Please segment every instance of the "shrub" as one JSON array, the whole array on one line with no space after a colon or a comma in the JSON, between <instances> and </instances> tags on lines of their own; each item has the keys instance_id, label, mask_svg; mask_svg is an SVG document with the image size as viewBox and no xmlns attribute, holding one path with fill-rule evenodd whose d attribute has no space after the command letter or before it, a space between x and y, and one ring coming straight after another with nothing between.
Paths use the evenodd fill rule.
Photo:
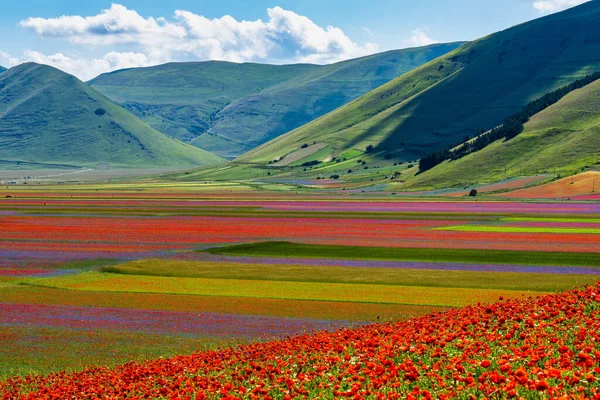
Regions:
<instances>
[{"instance_id":1,"label":"shrub","mask_svg":"<svg viewBox=\"0 0 600 400\"><path fill-rule=\"evenodd\" d=\"M312 160L314 161L309 161L302 164L301 166L304 167L308 167L317 165L322 163L323 162L316 160Z\"/></svg>"},{"instance_id":2,"label":"shrub","mask_svg":"<svg viewBox=\"0 0 600 400\"><path fill-rule=\"evenodd\" d=\"M103 108L97 108L94 113L96 114L94 115L101 116L106 114L106 110Z\"/></svg>"}]
</instances>

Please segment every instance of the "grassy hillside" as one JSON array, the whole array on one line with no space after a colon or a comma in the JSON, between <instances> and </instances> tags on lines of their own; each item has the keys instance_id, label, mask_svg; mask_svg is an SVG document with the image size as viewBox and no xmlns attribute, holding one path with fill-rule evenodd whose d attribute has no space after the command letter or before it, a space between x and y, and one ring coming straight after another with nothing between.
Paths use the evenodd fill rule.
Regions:
<instances>
[{"instance_id":1,"label":"grassy hillside","mask_svg":"<svg viewBox=\"0 0 600 400\"><path fill-rule=\"evenodd\" d=\"M0 75L0 160L11 163L28 162L85 166L107 163L113 166L134 166L151 167L208 165L222 161L215 155L185 144L161 134L98 92L76 78L51 67L29 63L15 67Z\"/></svg>"},{"instance_id":2,"label":"grassy hillside","mask_svg":"<svg viewBox=\"0 0 600 400\"><path fill-rule=\"evenodd\" d=\"M375 146L375 152L381 155L390 154L399 160L414 160L429 152L459 141L466 135L473 135L478 129L489 129L498 125L508 116L517 111L530 101L589 73L600 69L600 2L590 2L573 9L526 23L467 44L458 49L404 75L317 120L278 138L244 155L239 161L258 163L265 163L297 151L304 143L324 143L328 145L330 155L337 156L350 149L364 150L369 145Z\"/></svg>"},{"instance_id":3,"label":"grassy hillside","mask_svg":"<svg viewBox=\"0 0 600 400\"><path fill-rule=\"evenodd\" d=\"M589 166L600 164L600 80L569 94L556 104L535 115L525 126L525 131L511 140L498 140L484 149L454 161L446 161L431 170L417 176L402 187L409 188L436 188L454 186L467 186L477 183L487 183L521 175L532 175L544 172L555 172L563 176L571 174Z\"/></svg>"},{"instance_id":4,"label":"grassy hillside","mask_svg":"<svg viewBox=\"0 0 600 400\"><path fill-rule=\"evenodd\" d=\"M231 157L237 156L267 141L313 120L335 109L386 82L458 47L459 43L393 51L325 66L309 65L284 65L238 64L223 62L175 63L154 67L125 70L103 75L91 81L91 85L122 105L160 131L221 155Z\"/></svg>"}]
</instances>

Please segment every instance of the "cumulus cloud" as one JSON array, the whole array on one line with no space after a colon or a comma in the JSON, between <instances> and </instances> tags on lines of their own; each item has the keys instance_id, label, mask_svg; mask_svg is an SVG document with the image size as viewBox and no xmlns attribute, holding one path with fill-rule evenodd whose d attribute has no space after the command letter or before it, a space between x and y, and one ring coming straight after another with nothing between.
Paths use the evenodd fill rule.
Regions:
<instances>
[{"instance_id":1,"label":"cumulus cloud","mask_svg":"<svg viewBox=\"0 0 600 400\"><path fill-rule=\"evenodd\" d=\"M205 60L209 59L242 62L248 61L281 63L296 62L328 63L371 54L378 51L378 46L372 43L356 44L341 29L331 26L321 27L306 17L280 7L267 8L268 20L240 21L228 15L218 18L208 18L185 10L176 10L171 19L144 17L120 4L114 4L109 8L94 16L64 16L57 18L29 18L20 22L21 26L45 37L64 39L75 45L124 47L135 51L123 53L111 52L102 58L88 61L57 54L45 57L56 64L85 67L86 63L94 70L109 70L138 62L142 65L172 61ZM76 71L77 76L83 76L87 71Z\"/></svg>"},{"instance_id":2,"label":"cumulus cloud","mask_svg":"<svg viewBox=\"0 0 600 400\"><path fill-rule=\"evenodd\" d=\"M533 3L533 7L539 12L544 14L548 14L556 12L565 10L572 7L585 3L592 0L534 0Z\"/></svg>"},{"instance_id":3,"label":"cumulus cloud","mask_svg":"<svg viewBox=\"0 0 600 400\"><path fill-rule=\"evenodd\" d=\"M408 45L415 47L427 46L433 44L440 42L429 37L425 28L419 28L412 31L411 38L407 42Z\"/></svg>"},{"instance_id":4,"label":"cumulus cloud","mask_svg":"<svg viewBox=\"0 0 600 400\"><path fill-rule=\"evenodd\" d=\"M88 59L81 57L64 55L63 53L57 53L50 55L46 55L37 51L25 50L23 60L53 66L63 71L77 76L83 80L89 80L105 72L134 67L148 66L152 64L145 55L140 53L126 52L122 53L116 52L110 52L101 58L96 58Z\"/></svg>"},{"instance_id":5,"label":"cumulus cloud","mask_svg":"<svg viewBox=\"0 0 600 400\"><path fill-rule=\"evenodd\" d=\"M49 65L76 76L83 80L89 80L105 72L110 71L127 68L155 65L145 54L130 52L110 52L101 58L95 58L89 59L78 56L66 55L62 53L58 53L47 55L37 51L26 49L21 56L15 57L0 51L0 64L6 67L10 67L27 62L32 62Z\"/></svg>"}]
</instances>

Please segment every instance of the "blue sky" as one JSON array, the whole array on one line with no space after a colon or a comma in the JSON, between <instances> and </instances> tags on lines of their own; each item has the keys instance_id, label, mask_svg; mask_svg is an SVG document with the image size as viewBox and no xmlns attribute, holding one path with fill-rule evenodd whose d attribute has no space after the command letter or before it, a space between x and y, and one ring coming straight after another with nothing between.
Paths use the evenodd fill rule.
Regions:
<instances>
[{"instance_id":1,"label":"blue sky","mask_svg":"<svg viewBox=\"0 0 600 400\"><path fill-rule=\"evenodd\" d=\"M0 65L10 66L27 61L48 63L87 80L102 72L128 67L153 65L165 62L216 59L240 62L246 61L280 63L303 62L327 63L387 50L450 41L472 40L526 21L582 3L587 0L375 0L371 1L359 0L175 0L167 1L137 0L106 1L88 0L29 0L9 1L3 4L0 24Z\"/></svg>"}]
</instances>

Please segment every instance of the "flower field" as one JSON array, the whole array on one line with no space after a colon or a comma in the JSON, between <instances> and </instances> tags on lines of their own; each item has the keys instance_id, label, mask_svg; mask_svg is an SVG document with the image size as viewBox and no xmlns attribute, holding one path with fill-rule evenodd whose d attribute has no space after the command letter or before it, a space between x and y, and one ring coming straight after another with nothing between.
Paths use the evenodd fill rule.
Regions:
<instances>
[{"instance_id":1,"label":"flower field","mask_svg":"<svg viewBox=\"0 0 600 400\"><path fill-rule=\"evenodd\" d=\"M34 188L0 198L0 389L5 398L94 398L93 392L104 397L215 398L316 397L393 397L393 392L436 397L453 396L457 390L478 397L507 389L524 396L555 393L537 389L538 382L546 382L550 390L593 394L594 383L586 380L595 368L579 365L578 354L592 345L591 357L597 357L594 338L581 339L571 326L574 318L592 323L596 315L593 290L551 295L600 281L600 204L592 202L533 203L399 199L273 195L262 192L195 191L189 188L124 191L112 186L107 190L86 189L46 191ZM573 330L574 337L554 342L553 329ZM572 305L556 315L550 311L560 300ZM527 382L513 378L520 367L527 373ZM565 344L570 351L545 356ZM454 363L464 368L447 371ZM573 363L567 369L566 354Z\"/></svg>"},{"instance_id":2,"label":"flower field","mask_svg":"<svg viewBox=\"0 0 600 400\"><path fill-rule=\"evenodd\" d=\"M297 397L410 398L491 397L557 397L562 396L592 398L600 396L600 294L600 285L527 300L515 300L451 310L393 324L378 324L356 329L317 333L269 343L248 345L226 350L211 351L142 363L131 363L115 368L93 368L76 373L11 379L0 385L5 398L95 398L99 397L162 398L292 398Z\"/></svg>"}]
</instances>

